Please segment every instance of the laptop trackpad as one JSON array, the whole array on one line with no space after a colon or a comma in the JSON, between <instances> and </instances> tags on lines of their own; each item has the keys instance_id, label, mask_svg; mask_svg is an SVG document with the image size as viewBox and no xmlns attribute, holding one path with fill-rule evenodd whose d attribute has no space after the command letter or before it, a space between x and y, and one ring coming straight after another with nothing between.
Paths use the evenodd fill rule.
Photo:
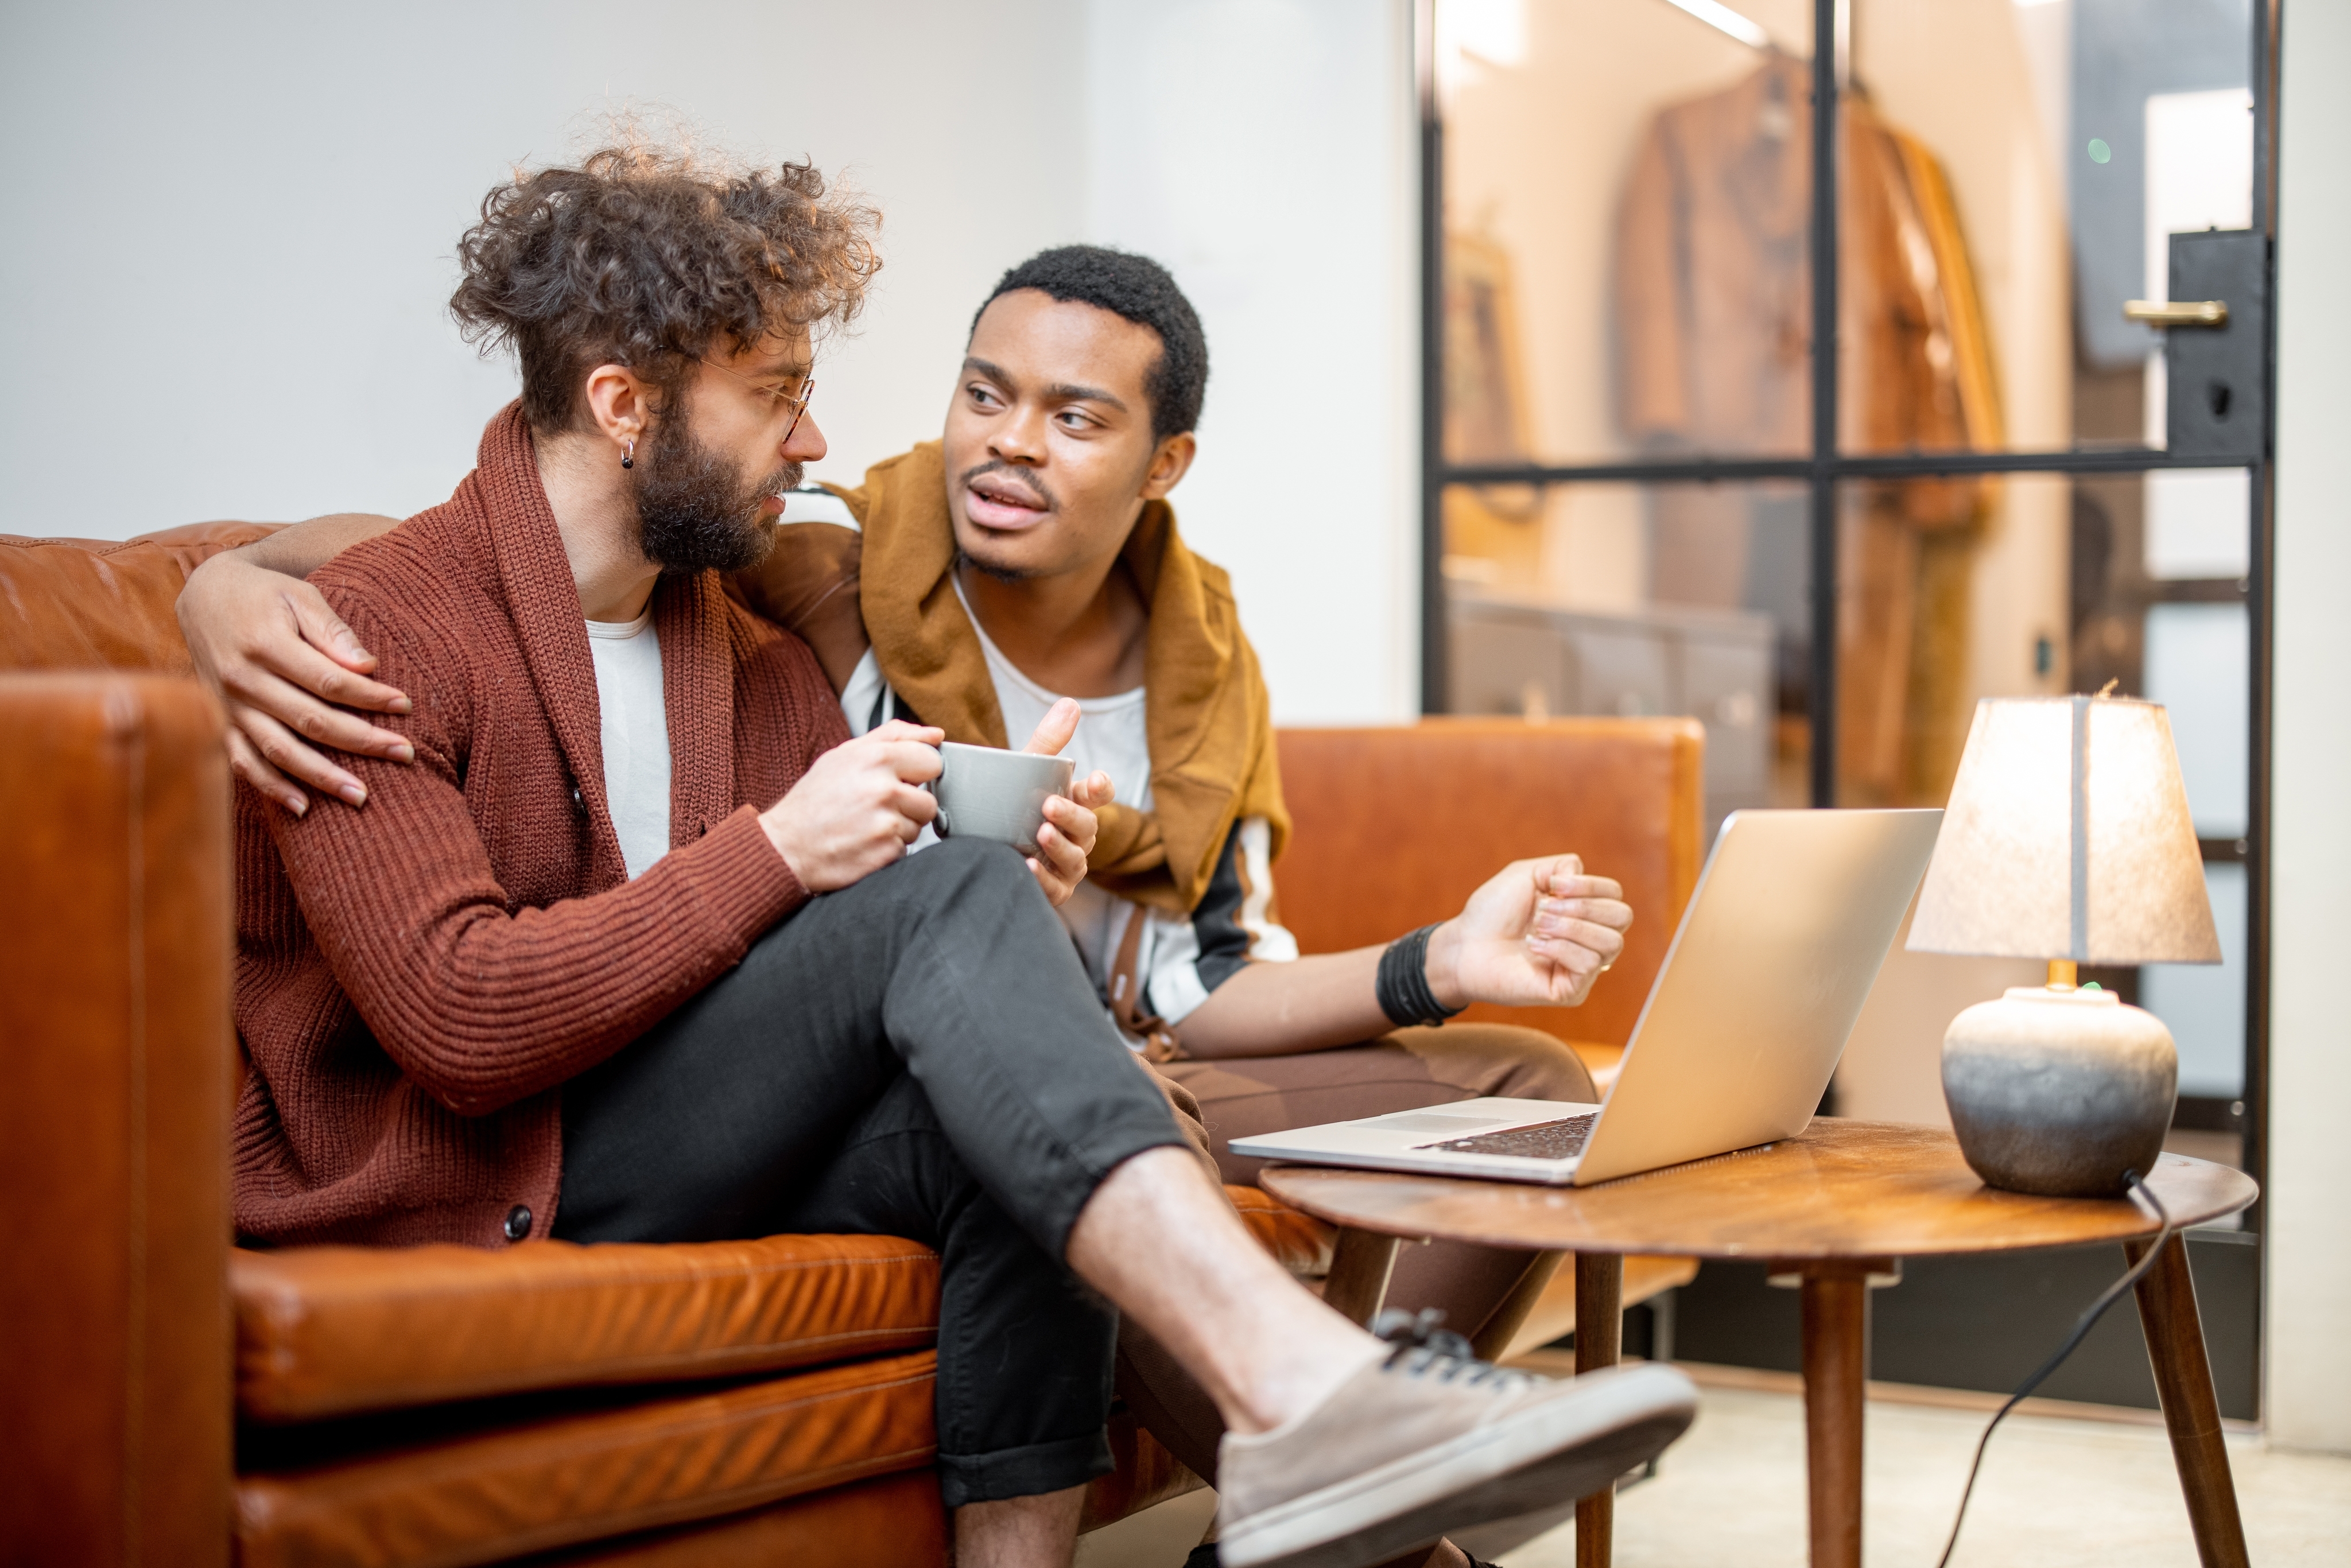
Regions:
<instances>
[{"instance_id":1,"label":"laptop trackpad","mask_svg":"<svg viewBox=\"0 0 2351 1568\"><path fill-rule=\"evenodd\" d=\"M1432 1112L1408 1112L1366 1119L1354 1124L1367 1128L1410 1133L1442 1133L1458 1135L1479 1128L1498 1126L1521 1118L1506 1116L1453 1115Z\"/></svg>"}]
</instances>

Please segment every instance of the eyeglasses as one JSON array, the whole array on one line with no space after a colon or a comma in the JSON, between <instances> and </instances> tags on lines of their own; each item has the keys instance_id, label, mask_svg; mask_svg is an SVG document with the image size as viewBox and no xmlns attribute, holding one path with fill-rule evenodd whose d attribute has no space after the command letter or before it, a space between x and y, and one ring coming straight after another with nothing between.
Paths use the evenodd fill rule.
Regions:
<instances>
[{"instance_id":1,"label":"eyeglasses","mask_svg":"<svg viewBox=\"0 0 2351 1568\"><path fill-rule=\"evenodd\" d=\"M744 383L755 392L769 400L771 412L779 413L788 407L792 413L781 441L788 444L804 414L812 397L815 385L813 375L797 377L797 388L789 385L772 388L760 387L749 378L726 365L698 356L698 362L723 372Z\"/></svg>"}]
</instances>

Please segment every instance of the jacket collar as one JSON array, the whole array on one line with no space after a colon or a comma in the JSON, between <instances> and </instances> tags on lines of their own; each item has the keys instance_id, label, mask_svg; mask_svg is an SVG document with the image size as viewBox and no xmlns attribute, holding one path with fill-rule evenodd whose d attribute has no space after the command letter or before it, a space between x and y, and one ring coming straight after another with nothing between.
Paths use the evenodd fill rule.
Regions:
<instances>
[{"instance_id":1,"label":"jacket collar","mask_svg":"<svg viewBox=\"0 0 2351 1568\"><path fill-rule=\"evenodd\" d=\"M480 549L493 570L537 692L591 823L591 882L600 889L625 883L626 873L606 794L594 666L573 575L538 470L534 444L517 401L491 419L479 445L476 468L459 491ZM733 809L733 670L726 610L716 572L664 577L656 585L652 609L663 658L664 706L672 764L670 841L673 848L691 841Z\"/></svg>"},{"instance_id":2,"label":"jacket collar","mask_svg":"<svg viewBox=\"0 0 2351 1568\"><path fill-rule=\"evenodd\" d=\"M1147 502L1121 557L1150 609L1145 645L1145 710L1155 809L1147 813L1114 806L1104 810L1090 877L1123 896L1188 910L1198 903L1237 814L1255 756L1270 738L1227 575L1183 545L1167 503ZM914 714L960 741L1000 747L1010 744L976 630L953 588L955 548L941 444L931 441L869 470L863 490L847 497L862 519L861 609L882 674Z\"/></svg>"}]
</instances>

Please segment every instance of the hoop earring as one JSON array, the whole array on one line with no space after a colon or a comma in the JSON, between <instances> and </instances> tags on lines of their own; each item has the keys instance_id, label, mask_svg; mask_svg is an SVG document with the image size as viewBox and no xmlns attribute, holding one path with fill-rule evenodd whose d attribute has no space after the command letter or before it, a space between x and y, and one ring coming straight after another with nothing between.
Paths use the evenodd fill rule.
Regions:
<instances>
[{"instance_id":1,"label":"hoop earring","mask_svg":"<svg viewBox=\"0 0 2351 1568\"><path fill-rule=\"evenodd\" d=\"M632 438L628 443L621 465L624 469L630 469L633 467L633 458L634 442Z\"/></svg>"}]
</instances>

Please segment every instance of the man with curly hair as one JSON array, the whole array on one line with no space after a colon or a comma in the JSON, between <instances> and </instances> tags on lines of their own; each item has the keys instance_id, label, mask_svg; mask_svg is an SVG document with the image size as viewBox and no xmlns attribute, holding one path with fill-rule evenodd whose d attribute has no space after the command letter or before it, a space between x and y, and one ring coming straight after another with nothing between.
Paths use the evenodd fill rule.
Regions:
<instances>
[{"instance_id":1,"label":"man with curly hair","mask_svg":"<svg viewBox=\"0 0 2351 1568\"><path fill-rule=\"evenodd\" d=\"M719 574L758 564L801 465L825 450L809 409L815 335L855 313L875 265L869 214L827 196L813 169L717 170L649 148L622 148L502 184L463 242L455 312L470 334L517 350L524 391L485 431L475 467L447 502L340 553L311 581L379 681L346 681L331 695L385 712L385 742L321 810L274 811L249 783L239 789L237 1025L252 1059L238 1107L235 1196L239 1232L260 1243L689 1239L799 1230L904 1234L941 1252L937 1463L962 1563L1068 1562L1084 1480L1104 1469L1114 1306L1136 1321L1211 1397L1223 1427L1224 1561L1363 1563L1461 1524L1599 1486L1670 1441L1692 1410L1687 1383L1658 1368L1555 1385L1377 1341L1327 1312L1257 1249L1189 1151L1161 1092L1109 1025L1055 909L1081 884L1112 785L1097 774L1055 808L1036 857L960 839L907 856L932 815L940 729L893 718L853 739L809 645L728 599ZM1075 714L1055 704L1033 745L1065 743Z\"/></svg>"}]
</instances>

